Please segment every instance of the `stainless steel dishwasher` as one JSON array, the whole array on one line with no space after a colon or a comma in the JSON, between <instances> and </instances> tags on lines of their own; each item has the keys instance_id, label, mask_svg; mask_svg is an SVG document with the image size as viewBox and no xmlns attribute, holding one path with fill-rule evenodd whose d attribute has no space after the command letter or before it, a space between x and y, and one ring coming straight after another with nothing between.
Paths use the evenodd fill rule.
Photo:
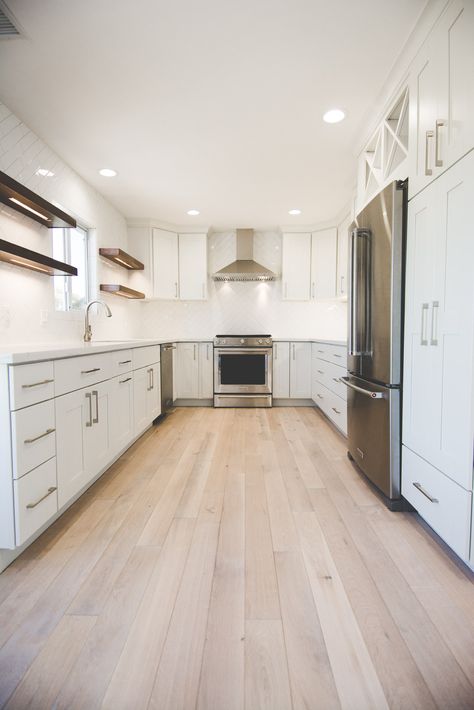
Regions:
<instances>
[{"instance_id":1,"label":"stainless steel dishwasher","mask_svg":"<svg viewBox=\"0 0 474 710\"><path fill-rule=\"evenodd\" d=\"M177 347L172 343L165 343L160 346L161 392L161 414L164 415L168 414L174 411L173 386L173 352Z\"/></svg>"}]
</instances>

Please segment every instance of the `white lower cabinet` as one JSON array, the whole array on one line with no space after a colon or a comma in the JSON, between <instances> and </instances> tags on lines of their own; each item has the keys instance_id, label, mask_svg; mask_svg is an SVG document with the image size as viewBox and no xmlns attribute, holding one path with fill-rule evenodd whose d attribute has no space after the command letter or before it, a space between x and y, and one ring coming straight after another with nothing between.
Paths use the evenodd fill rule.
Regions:
<instances>
[{"instance_id":1,"label":"white lower cabinet","mask_svg":"<svg viewBox=\"0 0 474 710\"><path fill-rule=\"evenodd\" d=\"M345 386L340 379L348 373L343 364L346 358L346 347L341 345L333 345L325 343L312 343L312 398L315 403L334 424L340 429L343 434L347 436L347 391Z\"/></svg>"},{"instance_id":2,"label":"white lower cabinet","mask_svg":"<svg viewBox=\"0 0 474 710\"><path fill-rule=\"evenodd\" d=\"M134 423L133 378L130 372L112 379L110 383L110 433L111 449L114 455L122 451L130 442L134 436Z\"/></svg>"},{"instance_id":3,"label":"white lower cabinet","mask_svg":"<svg viewBox=\"0 0 474 710\"><path fill-rule=\"evenodd\" d=\"M290 342L274 342L273 347L273 382L272 386L273 398L290 398Z\"/></svg>"},{"instance_id":4,"label":"white lower cabinet","mask_svg":"<svg viewBox=\"0 0 474 710\"><path fill-rule=\"evenodd\" d=\"M273 384L272 389L274 399L282 398L307 399L311 398L311 342L274 342L273 347Z\"/></svg>"},{"instance_id":5,"label":"white lower cabinet","mask_svg":"<svg viewBox=\"0 0 474 710\"><path fill-rule=\"evenodd\" d=\"M51 518L58 510L56 459L52 458L29 473L14 482L15 528L15 535L16 545L20 546Z\"/></svg>"},{"instance_id":6,"label":"white lower cabinet","mask_svg":"<svg viewBox=\"0 0 474 710\"><path fill-rule=\"evenodd\" d=\"M57 454L58 500L59 508L75 495L106 466L113 457L110 436L110 383L107 381L94 387L76 391L55 399Z\"/></svg>"},{"instance_id":7,"label":"white lower cabinet","mask_svg":"<svg viewBox=\"0 0 474 710\"><path fill-rule=\"evenodd\" d=\"M175 377L176 387L176 399L212 399L214 393L213 370L213 344L209 342L185 342L176 344L176 373Z\"/></svg>"},{"instance_id":8,"label":"white lower cabinet","mask_svg":"<svg viewBox=\"0 0 474 710\"><path fill-rule=\"evenodd\" d=\"M136 436L143 432L150 424L152 421L160 415L161 411L160 378L160 366L158 362L151 365L138 369L133 372L133 400L134 422L134 435Z\"/></svg>"}]
</instances>

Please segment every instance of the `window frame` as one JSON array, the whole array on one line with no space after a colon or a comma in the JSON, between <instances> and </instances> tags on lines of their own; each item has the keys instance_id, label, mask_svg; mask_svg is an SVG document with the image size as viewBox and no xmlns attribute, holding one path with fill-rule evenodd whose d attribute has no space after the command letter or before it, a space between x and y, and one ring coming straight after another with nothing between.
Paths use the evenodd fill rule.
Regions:
<instances>
[{"instance_id":1,"label":"window frame","mask_svg":"<svg viewBox=\"0 0 474 710\"><path fill-rule=\"evenodd\" d=\"M61 228L62 248L64 258L62 260L68 264L72 263L71 250L71 241L74 237L73 232L79 231L83 233L82 237L84 245L84 262L86 266L84 277L84 284L85 298L86 304L90 299L90 288L91 282L90 263L89 259L90 253L90 236L89 229L82 224L77 224L76 228ZM62 290L64 307L58 308L57 303L57 283L54 284L54 309L56 313L77 313L83 310L83 306L79 307L72 306L72 286L74 277L66 276L57 276L53 279L61 279L63 286ZM54 253L54 243L53 245L53 255Z\"/></svg>"}]
</instances>

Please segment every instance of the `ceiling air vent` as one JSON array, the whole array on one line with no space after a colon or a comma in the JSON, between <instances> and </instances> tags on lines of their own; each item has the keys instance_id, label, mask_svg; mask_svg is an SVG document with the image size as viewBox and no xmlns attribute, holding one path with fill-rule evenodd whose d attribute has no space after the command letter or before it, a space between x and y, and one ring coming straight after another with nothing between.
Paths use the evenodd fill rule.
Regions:
<instances>
[{"instance_id":1,"label":"ceiling air vent","mask_svg":"<svg viewBox=\"0 0 474 710\"><path fill-rule=\"evenodd\" d=\"M15 24L14 19L12 14L3 2L0 2L0 39L5 39L16 38L20 37L21 33L17 26Z\"/></svg>"}]
</instances>

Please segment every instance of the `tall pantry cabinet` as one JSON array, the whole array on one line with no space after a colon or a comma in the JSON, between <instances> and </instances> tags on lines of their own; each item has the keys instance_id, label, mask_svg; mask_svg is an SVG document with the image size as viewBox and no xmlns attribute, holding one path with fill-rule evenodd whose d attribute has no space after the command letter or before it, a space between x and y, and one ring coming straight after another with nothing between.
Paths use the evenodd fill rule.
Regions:
<instances>
[{"instance_id":1,"label":"tall pantry cabinet","mask_svg":"<svg viewBox=\"0 0 474 710\"><path fill-rule=\"evenodd\" d=\"M469 558L470 529L473 479L474 401L474 222L472 215L474 188L474 150L445 172L409 202L407 252L405 329L402 493L427 521L464 560Z\"/></svg>"}]
</instances>

